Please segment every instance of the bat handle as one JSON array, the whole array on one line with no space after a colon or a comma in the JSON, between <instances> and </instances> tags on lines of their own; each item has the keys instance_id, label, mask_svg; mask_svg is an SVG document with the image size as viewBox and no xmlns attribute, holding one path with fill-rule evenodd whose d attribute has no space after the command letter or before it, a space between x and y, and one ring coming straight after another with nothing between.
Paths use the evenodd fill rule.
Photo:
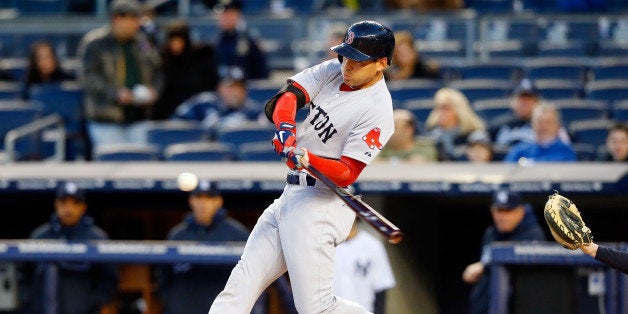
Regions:
<instances>
[{"instance_id":1,"label":"bat handle","mask_svg":"<svg viewBox=\"0 0 628 314\"><path fill-rule=\"evenodd\" d=\"M388 239L389 243L394 244L400 243L403 238L403 233L399 230L395 230L397 231L393 231L388 237Z\"/></svg>"}]
</instances>

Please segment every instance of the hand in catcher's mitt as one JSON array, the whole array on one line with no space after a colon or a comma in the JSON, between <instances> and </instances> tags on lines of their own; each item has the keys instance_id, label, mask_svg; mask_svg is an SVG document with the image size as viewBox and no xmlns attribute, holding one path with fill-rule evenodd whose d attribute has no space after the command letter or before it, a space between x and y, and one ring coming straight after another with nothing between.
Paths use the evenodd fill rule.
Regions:
<instances>
[{"instance_id":1,"label":"hand in catcher's mitt","mask_svg":"<svg viewBox=\"0 0 628 314\"><path fill-rule=\"evenodd\" d=\"M573 250L577 249L582 245L589 245L592 241L592 237L591 230L585 224L575 204L567 198L556 193L550 195L548 200L545 205L544 212L544 216L553 237L557 242L566 248Z\"/></svg>"}]
</instances>

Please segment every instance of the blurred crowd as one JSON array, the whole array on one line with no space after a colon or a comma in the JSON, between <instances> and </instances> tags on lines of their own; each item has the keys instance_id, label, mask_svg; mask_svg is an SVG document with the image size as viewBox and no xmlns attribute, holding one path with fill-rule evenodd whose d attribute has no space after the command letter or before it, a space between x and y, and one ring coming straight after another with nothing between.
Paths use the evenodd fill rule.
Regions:
<instances>
[{"instance_id":1,"label":"blurred crowd","mask_svg":"<svg viewBox=\"0 0 628 314\"><path fill-rule=\"evenodd\" d=\"M219 31L215 42L202 42L193 40L191 28L184 19L175 19L162 26L157 23L158 8L135 0L117 0L110 3L108 23L83 35L77 50L78 67L67 69L56 54L54 45L44 40L35 42L30 48L28 62L19 93L19 99L55 102L44 91L67 88L67 82L75 82L80 93L80 118L67 143L66 160L105 160L104 154L121 149L140 149L156 144L160 147L147 158L164 161L166 146L174 143L153 143L153 137L163 140L166 136L150 136L148 132L172 120L188 122L203 133L179 142L222 142L221 134L226 130L241 127L273 127L262 114L265 99L269 99L282 83L271 86L264 97L251 96L259 90L250 86L260 81L271 82L272 73L267 56L258 39L248 31L244 11L246 2L237 0L203 1L198 4L215 16ZM544 98L535 81L519 76L509 95L500 100L502 111L498 118L477 111L476 97L453 85L441 86L427 99L421 111L401 103L395 103L397 124L395 135L380 157L380 161L436 162L443 161L483 162L513 162L525 165L536 162L557 161L626 161L628 157L628 139L625 122L608 120L591 142L586 136L576 135L570 117L565 120L561 107ZM435 59L424 57L411 30L395 31L396 45L391 66L384 75L390 84L425 84L429 82L441 82L452 74ZM460 1L323 1L322 8L346 8L356 11L378 8L405 9L460 9L466 5ZM327 45L332 46L341 41L346 25L340 23L327 28ZM80 1L71 1L70 9L85 13L94 9ZM44 159L45 152L16 154L18 160ZM312 62L336 57L332 51L328 52ZM232 152L225 160L238 160L238 152ZM1 74L4 80L10 80L12 75L6 71ZM308 114L304 111L296 117Z\"/></svg>"}]
</instances>

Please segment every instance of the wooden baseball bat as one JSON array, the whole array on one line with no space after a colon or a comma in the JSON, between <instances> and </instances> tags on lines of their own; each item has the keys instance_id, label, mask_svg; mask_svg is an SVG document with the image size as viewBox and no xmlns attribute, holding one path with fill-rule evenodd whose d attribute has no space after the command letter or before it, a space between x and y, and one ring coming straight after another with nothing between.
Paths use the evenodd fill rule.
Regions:
<instances>
[{"instance_id":1,"label":"wooden baseball bat","mask_svg":"<svg viewBox=\"0 0 628 314\"><path fill-rule=\"evenodd\" d=\"M336 194L362 219L373 227L379 232L387 238L390 243L395 244L400 242L404 236L401 230L374 209L359 198L348 191L345 188L339 187L322 173L311 165L303 165L310 173L327 186Z\"/></svg>"}]
</instances>

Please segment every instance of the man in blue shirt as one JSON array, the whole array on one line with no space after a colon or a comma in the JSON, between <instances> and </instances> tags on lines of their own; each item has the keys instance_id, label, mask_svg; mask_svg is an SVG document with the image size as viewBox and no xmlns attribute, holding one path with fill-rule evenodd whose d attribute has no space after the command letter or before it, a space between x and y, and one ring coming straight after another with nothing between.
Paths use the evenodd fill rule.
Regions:
<instances>
[{"instance_id":1,"label":"man in blue shirt","mask_svg":"<svg viewBox=\"0 0 628 314\"><path fill-rule=\"evenodd\" d=\"M563 162L576 161L577 157L572 147L559 139L559 135L561 128L561 119L559 110L553 105L546 103L542 103L535 108L532 115L532 126L535 136L535 142L531 143L523 142L516 145L511 148L504 159L505 162L517 162L523 165L532 162Z\"/></svg>"},{"instance_id":2,"label":"man in blue shirt","mask_svg":"<svg viewBox=\"0 0 628 314\"><path fill-rule=\"evenodd\" d=\"M194 265L187 262L161 267L159 275L160 286L159 293L164 305L164 313L206 314L209 310L211 303L223 288L227 281L233 265ZM223 207L223 199L215 183L201 179L196 189L190 193L188 200L192 213L186 216L182 222L172 228L169 233L167 239L177 241L222 242L231 241L246 241L249 231L242 224L227 216L227 211Z\"/></svg>"}]
</instances>

